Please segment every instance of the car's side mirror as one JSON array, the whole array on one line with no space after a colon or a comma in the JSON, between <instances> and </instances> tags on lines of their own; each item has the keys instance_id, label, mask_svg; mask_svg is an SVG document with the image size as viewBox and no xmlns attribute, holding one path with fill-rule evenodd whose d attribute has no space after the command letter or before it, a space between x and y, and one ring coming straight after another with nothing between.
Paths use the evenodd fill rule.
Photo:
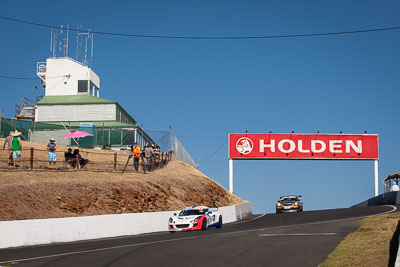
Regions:
<instances>
[{"instance_id":1,"label":"car's side mirror","mask_svg":"<svg viewBox=\"0 0 400 267\"><path fill-rule=\"evenodd\" d=\"M174 213L173 216L176 216L177 214L178 213Z\"/></svg>"}]
</instances>

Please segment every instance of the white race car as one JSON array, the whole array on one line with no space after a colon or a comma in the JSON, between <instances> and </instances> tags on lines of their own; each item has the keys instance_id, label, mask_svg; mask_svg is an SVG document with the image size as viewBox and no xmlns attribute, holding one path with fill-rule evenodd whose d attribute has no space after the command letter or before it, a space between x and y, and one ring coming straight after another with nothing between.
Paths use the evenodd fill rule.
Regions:
<instances>
[{"instance_id":1,"label":"white race car","mask_svg":"<svg viewBox=\"0 0 400 267\"><path fill-rule=\"evenodd\" d=\"M170 217L168 224L170 232L180 231L195 230L204 230L209 227L221 228L223 223L222 216L219 212L217 208L211 208L204 206L193 206L184 209L179 212L179 214L174 213L173 217Z\"/></svg>"}]
</instances>

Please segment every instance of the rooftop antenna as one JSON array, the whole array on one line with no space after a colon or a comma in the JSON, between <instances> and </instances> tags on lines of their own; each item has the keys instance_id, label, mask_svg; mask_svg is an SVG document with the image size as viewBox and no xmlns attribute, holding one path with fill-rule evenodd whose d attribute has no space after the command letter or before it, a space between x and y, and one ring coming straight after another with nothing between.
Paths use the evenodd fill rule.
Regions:
<instances>
[{"instance_id":1,"label":"rooftop antenna","mask_svg":"<svg viewBox=\"0 0 400 267\"><path fill-rule=\"evenodd\" d=\"M59 51L63 51L62 50L63 45L62 42L63 40L64 42L64 38L61 42L61 40L60 40L58 48L59 48ZM60 38L62 38L63 30L63 25L61 25L60 30Z\"/></svg>"},{"instance_id":2,"label":"rooftop antenna","mask_svg":"<svg viewBox=\"0 0 400 267\"><path fill-rule=\"evenodd\" d=\"M90 38L90 28L87 34L86 32L85 45L85 51L84 60L84 64L88 65L87 62L87 50L88 42L88 38Z\"/></svg>"},{"instance_id":3,"label":"rooftop antenna","mask_svg":"<svg viewBox=\"0 0 400 267\"><path fill-rule=\"evenodd\" d=\"M63 50L63 55L64 57L68 57L68 53L69 37L69 26L68 24L66 31L66 38L64 38L62 39L63 43L62 44L60 40L60 48L59 46L60 52L62 48ZM63 25L61 25L61 34L63 34Z\"/></svg>"},{"instance_id":4,"label":"rooftop antenna","mask_svg":"<svg viewBox=\"0 0 400 267\"><path fill-rule=\"evenodd\" d=\"M53 39L53 29L51 29L51 33L50 44L50 58L52 55L52 51L53 43L52 45Z\"/></svg>"},{"instance_id":5,"label":"rooftop antenna","mask_svg":"<svg viewBox=\"0 0 400 267\"><path fill-rule=\"evenodd\" d=\"M80 31L79 28L83 26L81 25L77 25L77 34L76 41L77 39L76 48L76 60L79 61L79 42L80 34L79 36Z\"/></svg>"},{"instance_id":6,"label":"rooftop antenna","mask_svg":"<svg viewBox=\"0 0 400 267\"><path fill-rule=\"evenodd\" d=\"M88 58L87 59L88 53L88 39L91 39L91 46L90 51L91 49L91 53L90 64L93 60L93 34L91 33L91 29L90 29L86 32L78 32L77 35L79 39L83 34L85 37L85 44L84 55L84 59L83 63L86 65L89 65ZM81 42L79 42L79 49L81 46ZM78 59L77 59L78 61L80 60Z\"/></svg>"},{"instance_id":7,"label":"rooftop antenna","mask_svg":"<svg viewBox=\"0 0 400 267\"><path fill-rule=\"evenodd\" d=\"M56 30L54 34L54 42L53 53L53 57L56 57L57 55L57 50L58 34L58 30Z\"/></svg>"},{"instance_id":8,"label":"rooftop antenna","mask_svg":"<svg viewBox=\"0 0 400 267\"><path fill-rule=\"evenodd\" d=\"M94 64L93 63L93 50L94 36L92 32L91 34L91 54L90 65Z\"/></svg>"},{"instance_id":9,"label":"rooftop antenna","mask_svg":"<svg viewBox=\"0 0 400 267\"><path fill-rule=\"evenodd\" d=\"M61 38L63 37L63 25L61 25L60 28L60 40L58 44L58 49L63 56L65 56L65 38Z\"/></svg>"},{"instance_id":10,"label":"rooftop antenna","mask_svg":"<svg viewBox=\"0 0 400 267\"><path fill-rule=\"evenodd\" d=\"M66 45L66 55L64 56L68 57L68 53L69 39L69 23L67 26L67 30Z\"/></svg>"}]
</instances>

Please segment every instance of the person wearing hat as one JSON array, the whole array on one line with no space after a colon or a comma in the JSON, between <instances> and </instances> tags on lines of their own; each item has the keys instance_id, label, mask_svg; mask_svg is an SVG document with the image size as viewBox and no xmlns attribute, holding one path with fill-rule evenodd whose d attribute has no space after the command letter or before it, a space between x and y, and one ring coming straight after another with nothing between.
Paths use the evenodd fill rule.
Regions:
<instances>
[{"instance_id":1,"label":"person wearing hat","mask_svg":"<svg viewBox=\"0 0 400 267\"><path fill-rule=\"evenodd\" d=\"M11 142L12 144L13 135L12 137L13 131L10 131L9 136L6 137L3 145L3 151L5 148L6 143L8 146L9 157L8 162L9 165L13 165L12 149Z\"/></svg>"},{"instance_id":2,"label":"person wearing hat","mask_svg":"<svg viewBox=\"0 0 400 267\"><path fill-rule=\"evenodd\" d=\"M22 133L17 130L14 130L16 131L12 133L12 137L13 137L11 144L12 149L13 167L18 167L17 162L19 163L21 156L21 152L22 144L20 136Z\"/></svg>"},{"instance_id":3,"label":"person wearing hat","mask_svg":"<svg viewBox=\"0 0 400 267\"><path fill-rule=\"evenodd\" d=\"M50 142L47 146L49 162L49 168L54 168L56 163L56 152L55 154L56 148L55 140L54 138L50 138Z\"/></svg>"},{"instance_id":4,"label":"person wearing hat","mask_svg":"<svg viewBox=\"0 0 400 267\"><path fill-rule=\"evenodd\" d=\"M392 191L399 191L400 189L400 188L397 181L395 181L392 187Z\"/></svg>"}]
</instances>

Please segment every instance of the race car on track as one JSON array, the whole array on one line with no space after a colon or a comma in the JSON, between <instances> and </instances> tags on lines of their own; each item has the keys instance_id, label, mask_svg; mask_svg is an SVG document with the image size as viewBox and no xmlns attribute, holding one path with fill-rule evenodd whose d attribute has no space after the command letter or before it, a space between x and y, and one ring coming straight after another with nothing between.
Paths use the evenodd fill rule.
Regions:
<instances>
[{"instance_id":1,"label":"race car on track","mask_svg":"<svg viewBox=\"0 0 400 267\"><path fill-rule=\"evenodd\" d=\"M281 196L279 200L277 201L276 206L276 213L289 212L302 212L303 210L303 203L299 198L303 196L299 195L289 195L287 196Z\"/></svg>"},{"instance_id":2,"label":"race car on track","mask_svg":"<svg viewBox=\"0 0 400 267\"><path fill-rule=\"evenodd\" d=\"M221 228L223 223L222 216L218 210L218 208L211 208L204 206L193 206L185 208L179 212L179 214L174 213L174 216L169 218L168 226L170 232L182 231L193 230L204 230L209 227Z\"/></svg>"}]
</instances>

